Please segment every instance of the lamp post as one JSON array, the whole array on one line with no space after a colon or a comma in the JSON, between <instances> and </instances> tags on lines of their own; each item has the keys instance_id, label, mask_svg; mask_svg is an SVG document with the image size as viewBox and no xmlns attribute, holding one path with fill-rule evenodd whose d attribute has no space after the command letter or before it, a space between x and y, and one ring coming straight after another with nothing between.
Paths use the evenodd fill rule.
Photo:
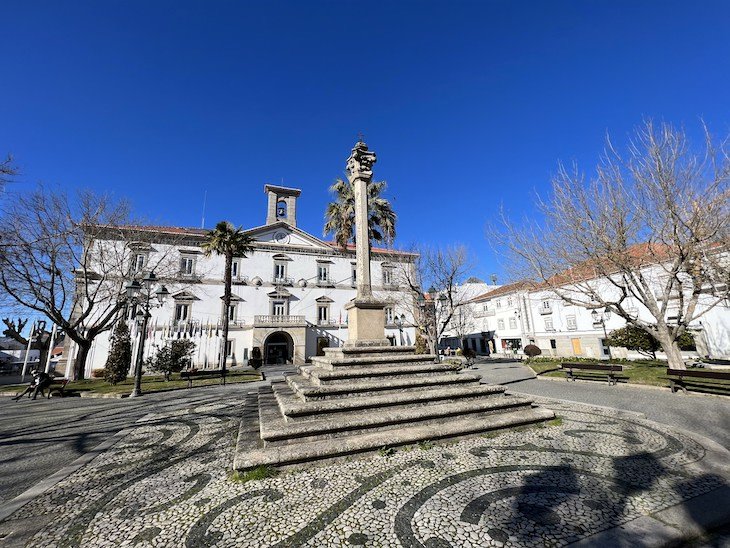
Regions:
<instances>
[{"instance_id":1,"label":"lamp post","mask_svg":"<svg viewBox=\"0 0 730 548\"><path fill-rule=\"evenodd\" d=\"M607 307L604 311L599 313L595 308L591 312L592 319L594 324L600 323L603 329L604 335L604 339L606 342L606 347L608 351L608 356L610 361L612 359L612 355L610 346L608 343L608 337L605 322L609 320L611 316L611 312Z\"/></svg>"},{"instance_id":2,"label":"lamp post","mask_svg":"<svg viewBox=\"0 0 730 548\"><path fill-rule=\"evenodd\" d=\"M134 387L129 397L136 397L142 395L141 385L142 373L142 361L144 350L144 344L148 321L151 316L150 309L155 306L161 306L169 295L169 292L163 284L155 293L157 300L157 304L151 303L152 289L153 285L157 283L157 277L153 272L149 272L141 281L133 280L126 285L126 295L129 303L134 304L141 305L142 308L137 312L135 319L140 327L140 340L135 358L134 379Z\"/></svg>"}]
</instances>

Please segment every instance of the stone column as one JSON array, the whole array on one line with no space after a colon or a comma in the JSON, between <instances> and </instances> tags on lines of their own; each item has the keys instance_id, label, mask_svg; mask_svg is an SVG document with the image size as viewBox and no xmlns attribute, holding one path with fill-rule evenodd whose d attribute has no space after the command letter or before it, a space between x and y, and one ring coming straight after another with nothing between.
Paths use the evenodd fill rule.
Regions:
<instances>
[{"instance_id":1,"label":"stone column","mask_svg":"<svg viewBox=\"0 0 730 548\"><path fill-rule=\"evenodd\" d=\"M359 141L352 150L351 154L347 161L346 169L349 181L353 189L355 201L355 219L357 296L344 307L348 310L348 337L347 346L385 346L389 344L384 332L384 304L373 297L371 284L369 227L368 226L368 205L367 190L372 178L372 167L376 160L375 152L369 151L365 142Z\"/></svg>"}]
</instances>

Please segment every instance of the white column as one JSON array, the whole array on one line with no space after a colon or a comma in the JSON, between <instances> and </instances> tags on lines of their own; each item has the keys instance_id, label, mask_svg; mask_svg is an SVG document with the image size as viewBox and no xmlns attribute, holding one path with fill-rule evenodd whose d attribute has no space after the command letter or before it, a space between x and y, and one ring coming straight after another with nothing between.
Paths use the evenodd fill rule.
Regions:
<instances>
[{"instance_id":1,"label":"white column","mask_svg":"<svg viewBox=\"0 0 730 548\"><path fill-rule=\"evenodd\" d=\"M50 363L52 351L54 347L54 342L57 330L57 326L54 322L52 329L49 344L49 348L47 354L45 366L45 373L50 373Z\"/></svg>"}]
</instances>

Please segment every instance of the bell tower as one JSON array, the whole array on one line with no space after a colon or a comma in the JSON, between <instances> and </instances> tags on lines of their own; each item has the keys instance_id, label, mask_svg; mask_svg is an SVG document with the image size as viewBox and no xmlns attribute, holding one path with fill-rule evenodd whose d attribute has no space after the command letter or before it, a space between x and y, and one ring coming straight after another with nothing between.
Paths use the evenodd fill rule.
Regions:
<instances>
[{"instance_id":1,"label":"bell tower","mask_svg":"<svg viewBox=\"0 0 730 548\"><path fill-rule=\"evenodd\" d=\"M268 202L266 224L267 225L282 221L296 227L296 199L301 195L301 190L297 189L277 186L266 184L264 190L268 197Z\"/></svg>"}]
</instances>

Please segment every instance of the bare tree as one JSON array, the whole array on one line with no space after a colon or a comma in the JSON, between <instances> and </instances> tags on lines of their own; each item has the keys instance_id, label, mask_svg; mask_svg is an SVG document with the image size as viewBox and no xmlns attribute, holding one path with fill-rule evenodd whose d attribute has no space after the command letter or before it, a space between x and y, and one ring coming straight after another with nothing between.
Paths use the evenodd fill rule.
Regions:
<instances>
[{"instance_id":1,"label":"bare tree","mask_svg":"<svg viewBox=\"0 0 730 548\"><path fill-rule=\"evenodd\" d=\"M145 234L130 228L127 204L85 191L70 196L63 191L52 191L41 186L32 192L8 196L3 204L3 214L0 220L0 286L10 299L22 307L42 313L79 346L72 375L76 379L82 377L87 356L95 337L111 328L126 303L123 298L125 286L131 275L130 266L135 249L133 243L144 242ZM158 265L147 265L147 270L154 270Z\"/></svg>"},{"instance_id":2,"label":"bare tree","mask_svg":"<svg viewBox=\"0 0 730 548\"><path fill-rule=\"evenodd\" d=\"M402 264L397 273L400 284L406 286L409 291L406 298L408 302L402 303L402 309L412 314L407 320L420 327L428 342L431 352L436 354L438 341L451 324L455 316L474 295L468 295L460 290L461 286L469 277L472 270L472 261L466 247L458 245L441 248L430 248L424 247L418 250L418 256L413 264Z\"/></svg>"},{"instance_id":3,"label":"bare tree","mask_svg":"<svg viewBox=\"0 0 730 548\"><path fill-rule=\"evenodd\" d=\"M491 231L491 236L501 249L509 249L508 264L517 268L512 275L536 279L567 303L591 309L605 308L622 317L628 324L644 329L660 343L672 368L685 368L677 341L693 322L729 296L730 165L724 143L717 146L706 130L704 147L698 152L691 148L684 132L666 124L656 125L649 121L639 128L623 155L608 140L606 150L595 174L588 181L575 165L570 170L561 165L552 182L552 197L537 202L542 222L525 219L519 226L503 215L503 228Z\"/></svg>"},{"instance_id":4,"label":"bare tree","mask_svg":"<svg viewBox=\"0 0 730 548\"><path fill-rule=\"evenodd\" d=\"M8 317L1 319L6 328L2 333L6 336L27 347L30 338L31 344L30 348L39 351L39 364L44 364L46 360L48 352L52 350L50 347L52 343L50 332L39 332L39 336L34 336L34 330L32 326L29 330L28 337L24 337L22 333L28 323L28 319L19 318L15 321Z\"/></svg>"},{"instance_id":5,"label":"bare tree","mask_svg":"<svg viewBox=\"0 0 730 548\"><path fill-rule=\"evenodd\" d=\"M12 158L9 154L4 161L0 161L0 191L2 191L7 183L11 181L18 173L17 167L13 165Z\"/></svg>"}]
</instances>

